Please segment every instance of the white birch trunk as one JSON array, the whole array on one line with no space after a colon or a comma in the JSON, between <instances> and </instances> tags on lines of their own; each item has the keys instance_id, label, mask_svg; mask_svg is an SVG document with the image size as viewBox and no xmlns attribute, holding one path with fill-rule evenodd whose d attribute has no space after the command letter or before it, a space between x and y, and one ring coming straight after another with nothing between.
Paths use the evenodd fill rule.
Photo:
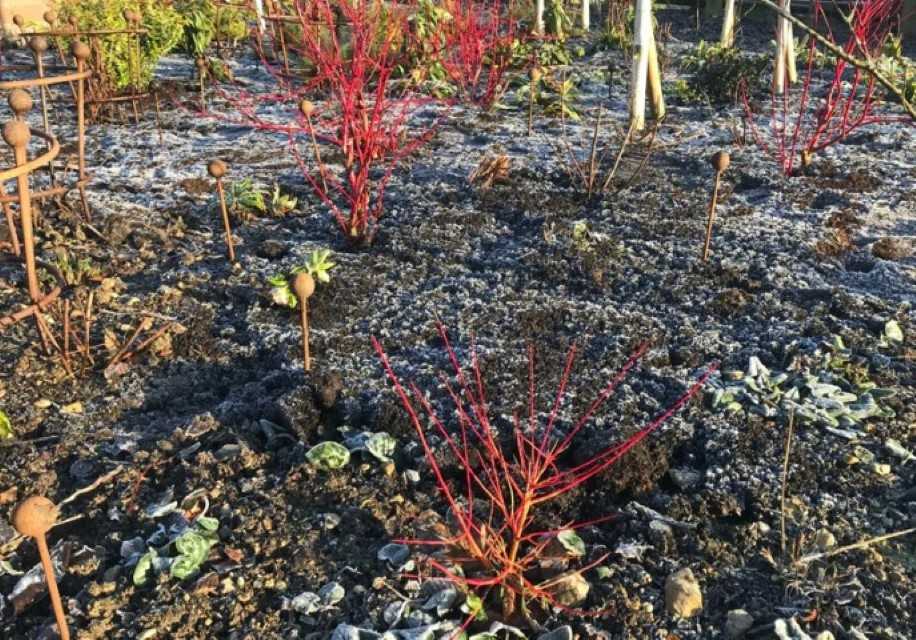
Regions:
<instances>
[{"instance_id":1,"label":"white birch trunk","mask_svg":"<svg viewBox=\"0 0 916 640\"><path fill-rule=\"evenodd\" d=\"M544 20L545 5L544 0L536 0L534 32L538 35L543 35L545 31Z\"/></svg>"},{"instance_id":2,"label":"white birch trunk","mask_svg":"<svg viewBox=\"0 0 916 640\"><path fill-rule=\"evenodd\" d=\"M257 18L257 26L259 35L263 37L266 27L264 16L263 0L255 0L254 4Z\"/></svg>"},{"instance_id":3,"label":"white birch trunk","mask_svg":"<svg viewBox=\"0 0 916 640\"><path fill-rule=\"evenodd\" d=\"M776 54L773 79L773 89L775 94L780 95L784 93L785 89L786 65L786 44L785 46L786 32L785 24L787 21L780 15L778 15L776 29ZM785 10L786 7L786 0L781 0L778 5Z\"/></svg>"},{"instance_id":4,"label":"white birch trunk","mask_svg":"<svg viewBox=\"0 0 916 640\"><path fill-rule=\"evenodd\" d=\"M723 47L730 47L734 46L735 33L735 0L725 0L724 12L720 42Z\"/></svg>"},{"instance_id":5,"label":"white birch trunk","mask_svg":"<svg viewBox=\"0 0 916 640\"><path fill-rule=\"evenodd\" d=\"M581 15L582 25L582 29L587 32L590 27L590 0L582 0L582 11Z\"/></svg>"},{"instance_id":6,"label":"white birch trunk","mask_svg":"<svg viewBox=\"0 0 916 640\"><path fill-rule=\"evenodd\" d=\"M649 32L651 40L649 50L647 76L648 92L654 118L659 121L664 117L666 110L662 88L662 80L656 45L651 27Z\"/></svg>"},{"instance_id":7,"label":"white birch trunk","mask_svg":"<svg viewBox=\"0 0 916 640\"><path fill-rule=\"evenodd\" d=\"M789 21L784 19L784 27L785 31L784 40L786 60L786 71L788 82L794 85L798 79L795 54L793 24ZM791 13L791 0L784 0L784 5L787 12Z\"/></svg>"},{"instance_id":8,"label":"white birch trunk","mask_svg":"<svg viewBox=\"0 0 916 640\"><path fill-rule=\"evenodd\" d=\"M630 89L630 126L633 131L638 131L645 128L645 115L650 49L653 43L652 30L651 0L636 0L633 35L633 47L634 53Z\"/></svg>"}]
</instances>

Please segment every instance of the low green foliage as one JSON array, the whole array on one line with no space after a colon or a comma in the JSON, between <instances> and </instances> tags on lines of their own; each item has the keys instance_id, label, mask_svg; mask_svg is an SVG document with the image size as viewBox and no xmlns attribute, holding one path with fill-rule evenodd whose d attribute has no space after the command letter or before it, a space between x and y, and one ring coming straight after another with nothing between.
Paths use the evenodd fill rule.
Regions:
<instances>
[{"instance_id":1,"label":"low green foliage","mask_svg":"<svg viewBox=\"0 0 916 640\"><path fill-rule=\"evenodd\" d=\"M895 85L901 89L905 99L909 102L916 101L916 66L911 59L903 54L902 42L900 38L889 37L884 46L881 57L877 60L876 65L882 72L884 76L890 79ZM891 99L897 100L897 96L891 96Z\"/></svg>"},{"instance_id":2,"label":"low green foliage","mask_svg":"<svg viewBox=\"0 0 916 640\"><path fill-rule=\"evenodd\" d=\"M125 10L139 11L142 17L141 27L149 32L140 38L140 53L138 61L134 40L125 36L109 36L101 39L103 83L115 91L121 91L135 84L130 70L133 63L137 62L137 89L142 90L149 86L156 66L160 58L177 47L183 38L185 22L184 16L172 5L154 0L70 0L61 6L61 18L65 22L72 16L77 17L81 30L122 30L129 27L123 15Z\"/></svg>"},{"instance_id":3,"label":"low green foliage","mask_svg":"<svg viewBox=\"0 0 916 640\"><path fill-rule=\"evenodd\" d=\"M298 299L291 287L291 281L297 273L307 272L318 282L326 284L330 282L330 270L337 265L330 260L331 252L328 248L313 251L310 255L307 263L293 268L289 276L282 274L277 274L268 278L268 282L271 286L271 298L276 304L294 309L298 306Z\"/></svg>"},{"instance_id":4,"label":"low green foliage","mask_svg":"<svg viewBox=\"0 0 916 640\"><path fill-rule=\"evenodd\" d=\"M11 439L15 437L15 434L10 420L6 413L0 410L0 440L5 439Z\"/></svg>"},{"instance_id":5,"label":"low green foliage","mask_svg":"<svg viewBox=\"0 0 916 640\"><path fill-rule=\"evenodd\" d=\"M248 20L254 17L251 12L238 7L217 6L210 0L180 0L173 5L185 17L182 48L194 58L204 57L214 40L231 44L236 44L248 35Z\"/></svg>"},{"instance_id":6,"label":"low green foliage","mask_svg":"<svg viewBox=\"0 0 916 640\"><path fill-rule=\"evenodd\" d=\"M745 86L750 93L764 87L764 75L771 65L771 56L764 54L747 54L734 47L725 47L700 41L695 48L688 51L681 60L682 69L693 73L686 83L692 95L699 95L713 103L727 103L736 101Z\"/></svg>"},{"instance_id":7,"label":"low green foliage","mask_svg":"<svg viewBox=\"0 0 916 640\"><path fill-rule=\"evenodd\" d=\"M132 580L135 586L144 586L152 575L167 568L170 576L179 580L183 580L196 574L207 559L211 548L219 542L218 530L219 522L215 518L200 516L170 544L160 549L151 546L139 559L134 569ZM175 555L168 555L170 547L174 547Z\"/></svg>"},{"instance_id":8,"label":"low green foliage","mask_svg":"<svg viewBox=\"0 0 916 640\"><path fill-rule=\"evenodd\" d=\"M333 470L341 468L349 462L350 457L350 453L348 449L339 443L331 441L326 441L318 444L311 448L306 454L307 461L314 466L324 470Z\"/></svg>"},{"instance_id":9,"label":"low green foliage","mask_svg":"<svg viewBox=\"0 0 916 640\"><path fill-rule=\"evenodd\" d=\"M265 213L267 209L266 197L267 193L264 189L256 185L250 177L231 182L227 186L225 192L226 204L229 211L239 216L243 216L252 212Z\"/></svg>"},{"instance_id":10,"label":"low green foliage","mask_svg":"<svg viewBox=\"0 0 916 640\"><path fill-rule=\"evenodd\" d=\"M275 183L271 198L270 210L274 216L283 216L295 209L298 203L298 199L282 192L278 184Z\"/></svg>"}]
</instances>

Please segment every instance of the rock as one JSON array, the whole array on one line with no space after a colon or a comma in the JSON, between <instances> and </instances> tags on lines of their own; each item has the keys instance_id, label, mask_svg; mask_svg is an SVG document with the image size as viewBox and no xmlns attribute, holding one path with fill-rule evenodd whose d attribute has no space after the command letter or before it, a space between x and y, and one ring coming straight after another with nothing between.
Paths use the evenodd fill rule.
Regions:
<instances>
[{"instance_id":1,"label":"rock","mask_svg":"<svg viewBox=\"0 0 916 640\"><path fill-rule=\"evenodd\" d=\"M745 609L736 609L728 612L724 629L725 635L729 638L740 638L753 626L754 618Z\"/></svg>"},{"instance_id":2,"label":"rock","mask_svg":"<svg viewBox=\"0 0 916 640\"><path fill-rule=\"evenodd\" d=\"M699 486L701 479L700 473L692 469L686 468L671 468L668 473L675 485L683 492L687 492Z\"/></svg>"},{"instance_id":3,"label":"rock","mask_svg":"<svg viewBox=\"0 0 916 640\"><path fill-rule=\"evenodd\" d=\"M289 248L281 242L271 239L266 239L259 244L256 250L257 255L260 257L271 260L279 258L287 254L289 250Z\"/></svg>"},{"instance_id":4,"label":"rock","mask_svg":"<svg viewBox=\"0 0 916 640\"><path fill-rule=\"evenodd\" d=\"M568 607L576 606L586 599L590 589L590 584L578 573L571 573L555 580L549 590L559 604Z\"/></svg>"},{"instance_id":5,"label":"rock","mask_svg":"<svg viewBox=\"0 0 916 640\"><path fill-rule=\"evenodd\" d=\"M652 520L649 525L649 536L658 548L665 552L669 549L673 542L674 536L672 527L661 520Z\"/></svg>"},{"instance_id":6,"label":"rock","mask_svg":"<svg viewBox=\"0 0 916 640\"><path fill-rule=\"evenodd\" d=\"M885 237L876 241L872 246L872 254L876 257L884 260L895 261L903 260L908 257L912 251L907 242L900 238L890 237Z\"/></svg>"},{"instance_id":7,"label":"rock","mask_svg":"<svg viewBox=\"0 0 916 640\"><path fill-rule=\"evenodd\" d=\"M821 551L825 551L830 548L834 547L836 544L836 540L831 531L825 528L820 528L815 534L814 540L815 544Z\"/></svg>"},{"instance_id":8,"label":"rock","mask_svg":"<svg viewBox=\"0 0 916 640\"><path fill-rule=\"evenodd\" d=\"M666 612L670 615L685 618L693 617L702 610L703 602L700 586L690 569L684 568L668 576L665 585Z\"/></svg>"}]
</instances>

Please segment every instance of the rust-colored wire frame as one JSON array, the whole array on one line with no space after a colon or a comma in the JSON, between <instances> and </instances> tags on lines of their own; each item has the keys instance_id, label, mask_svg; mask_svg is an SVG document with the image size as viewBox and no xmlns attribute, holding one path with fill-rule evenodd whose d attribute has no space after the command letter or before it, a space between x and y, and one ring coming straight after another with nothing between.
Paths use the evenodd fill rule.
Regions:
<instances>
[{"instance_id":1,"label":"rust-colored wire frame","mask_svg":"<svg viewBox=\"0 0 916 640\"><path fill-rule=\"evenodd\" d=\"M151 97L151 92L139 91L141 49L140 38L150 32L146 29L139 27L139 15L133 14L137 19L132 22L135 26L125 29L81 30L72 22L69 27L55 29L52 24L50 31L36 32L25 32L18 35L25 38L42 37L52 38L60 49L59 38L79 38L88 40L91 54L88 64L89 68L95 71L93 75L95 82L88 82L85 103L90 106L90 118L96 121L103 105L113 108L116 103L131 102L135 123L139 124L139 103ZM111 95L111 88L105 84L104 63L102 51L102 40L108 37L126 36L128 40L128 61L131 85L127 94ZM154 97L158 106L158 93ZM157 109L157 127L158 125L158 107ZM61 58L65 57L61 50Z\"/></svg>"},{"instance_id":2,"label":"rust-colored wire frame","mask_svg":"<svg viewBox=\"0 0 916 640\"><path fill-rule=\"evenodd\" d=\"M57 350L62 349L54 337L43 315L51 304L60 296L64 282L46 294L42 293L37 275L32 222L32 196L29 190L29 175L37 169L48 166L60 154L60 144L54 136L41 131L29 128L22 119L8 123L4 130L4 139L13 147L15 163L13 167L0 169L0 184L13 180L17 181L23 244L23 249L27 283L31 305L11 314L0 317L0 332L16 323L33 316L46 353L50 353L52 345ZM27 154L28 140L33 136L43 139L49 148L42 154L29 161ZM4 210L9 212L9 206L5 202ZM17 114L21 119L24 114Z\"/></svg>"},{"instance_id":3,"label":"rust-colored wire frame","mask_svg":"<svg viewBox=\"0 0 916 640\"><path fill-rule=\"evenodd\" d=\"M50 140L56 140L51 132L47 116L46 95L48 86L63 84L76 85L74 90L76 101L78 149L78 179L72 186L57 183L53 169L53 162L57 155L28 169L29 174L39 167L48 167L51 178L50 184L47 188L31 192L30 198L33 202L63 196L75 186L79 192L83 213L87 221L92 218L86 195L86 186L88 179L85 154L85 84L92 74L91 70L85 69L85 61L77 58L77 68L61 75L45 76L42 69L42 75L36 78L0 81L0 91L5 91L39 89L43 112L44 133L40 137L48 141L48 148L51 149ZM7 194L4 190L0 190L0 201L9 226L14 253L19 254L18 245L12 220L11 202L21 201L21 195ZM3 172L0 179L0 185L16 176Z\"/></svg>"}]
</instances>

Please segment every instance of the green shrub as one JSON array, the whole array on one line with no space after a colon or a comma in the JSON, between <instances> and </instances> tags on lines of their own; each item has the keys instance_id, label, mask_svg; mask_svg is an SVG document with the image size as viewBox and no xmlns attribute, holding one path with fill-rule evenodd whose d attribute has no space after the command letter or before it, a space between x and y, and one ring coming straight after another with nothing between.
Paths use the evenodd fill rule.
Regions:
<instances>
[{"instance_id":1,"label":"green shrub","mask_svg":"<svg viewBox=\"0 0 916 640\"><path fill-rule=\"evenodd\" d=\"M254 16L248 11L235 7L221 7L218 11L212 0L180 0L173 5L184 18L184 34L181 48L195 58L204 56L214 39L234 44L248 36L248 20Z\"/></svg>"},{"instance_id":2,"label":"green shrub","mask_svg":"<svg viewBox=\"0 0 916 640\"><path fill-rule=\"evenodd\" d=\"M695 94L703 96L712 103L726 103L736 101L742 87L746 86L749 91L754 91L764 86L764 74L770 67L771 57L765 54L754 55L742 53L736 48L725 47L700 41L696 47L685 54L681 61L682 67L687 71L693 72L687 83L690 90Z\"/></svg>"},{"instance_id":3,"label":"green shrub","mask_svg":"<svg viewBox=\"0 0 916 640\"><path fill-rule=\"evenodd\" d=\"M140 38L140 52L138 68L137 89L143 90L150 84L156 66L160 58L175 48L183 37L185 21L181 13L174 8L156 0L69 0L60 7L63 21L75 15L82 30L122 30L128 27L123 14L126 9L139 11L142 17L141 26L149 32ZM131 64L136 55L136 47L132 38L116 35L101 38L102 60L103 69L96 69L97 73L102 74L101 82L113 91L121 91L135 84L131 72Z\"/></svg>"}]
</instances>

